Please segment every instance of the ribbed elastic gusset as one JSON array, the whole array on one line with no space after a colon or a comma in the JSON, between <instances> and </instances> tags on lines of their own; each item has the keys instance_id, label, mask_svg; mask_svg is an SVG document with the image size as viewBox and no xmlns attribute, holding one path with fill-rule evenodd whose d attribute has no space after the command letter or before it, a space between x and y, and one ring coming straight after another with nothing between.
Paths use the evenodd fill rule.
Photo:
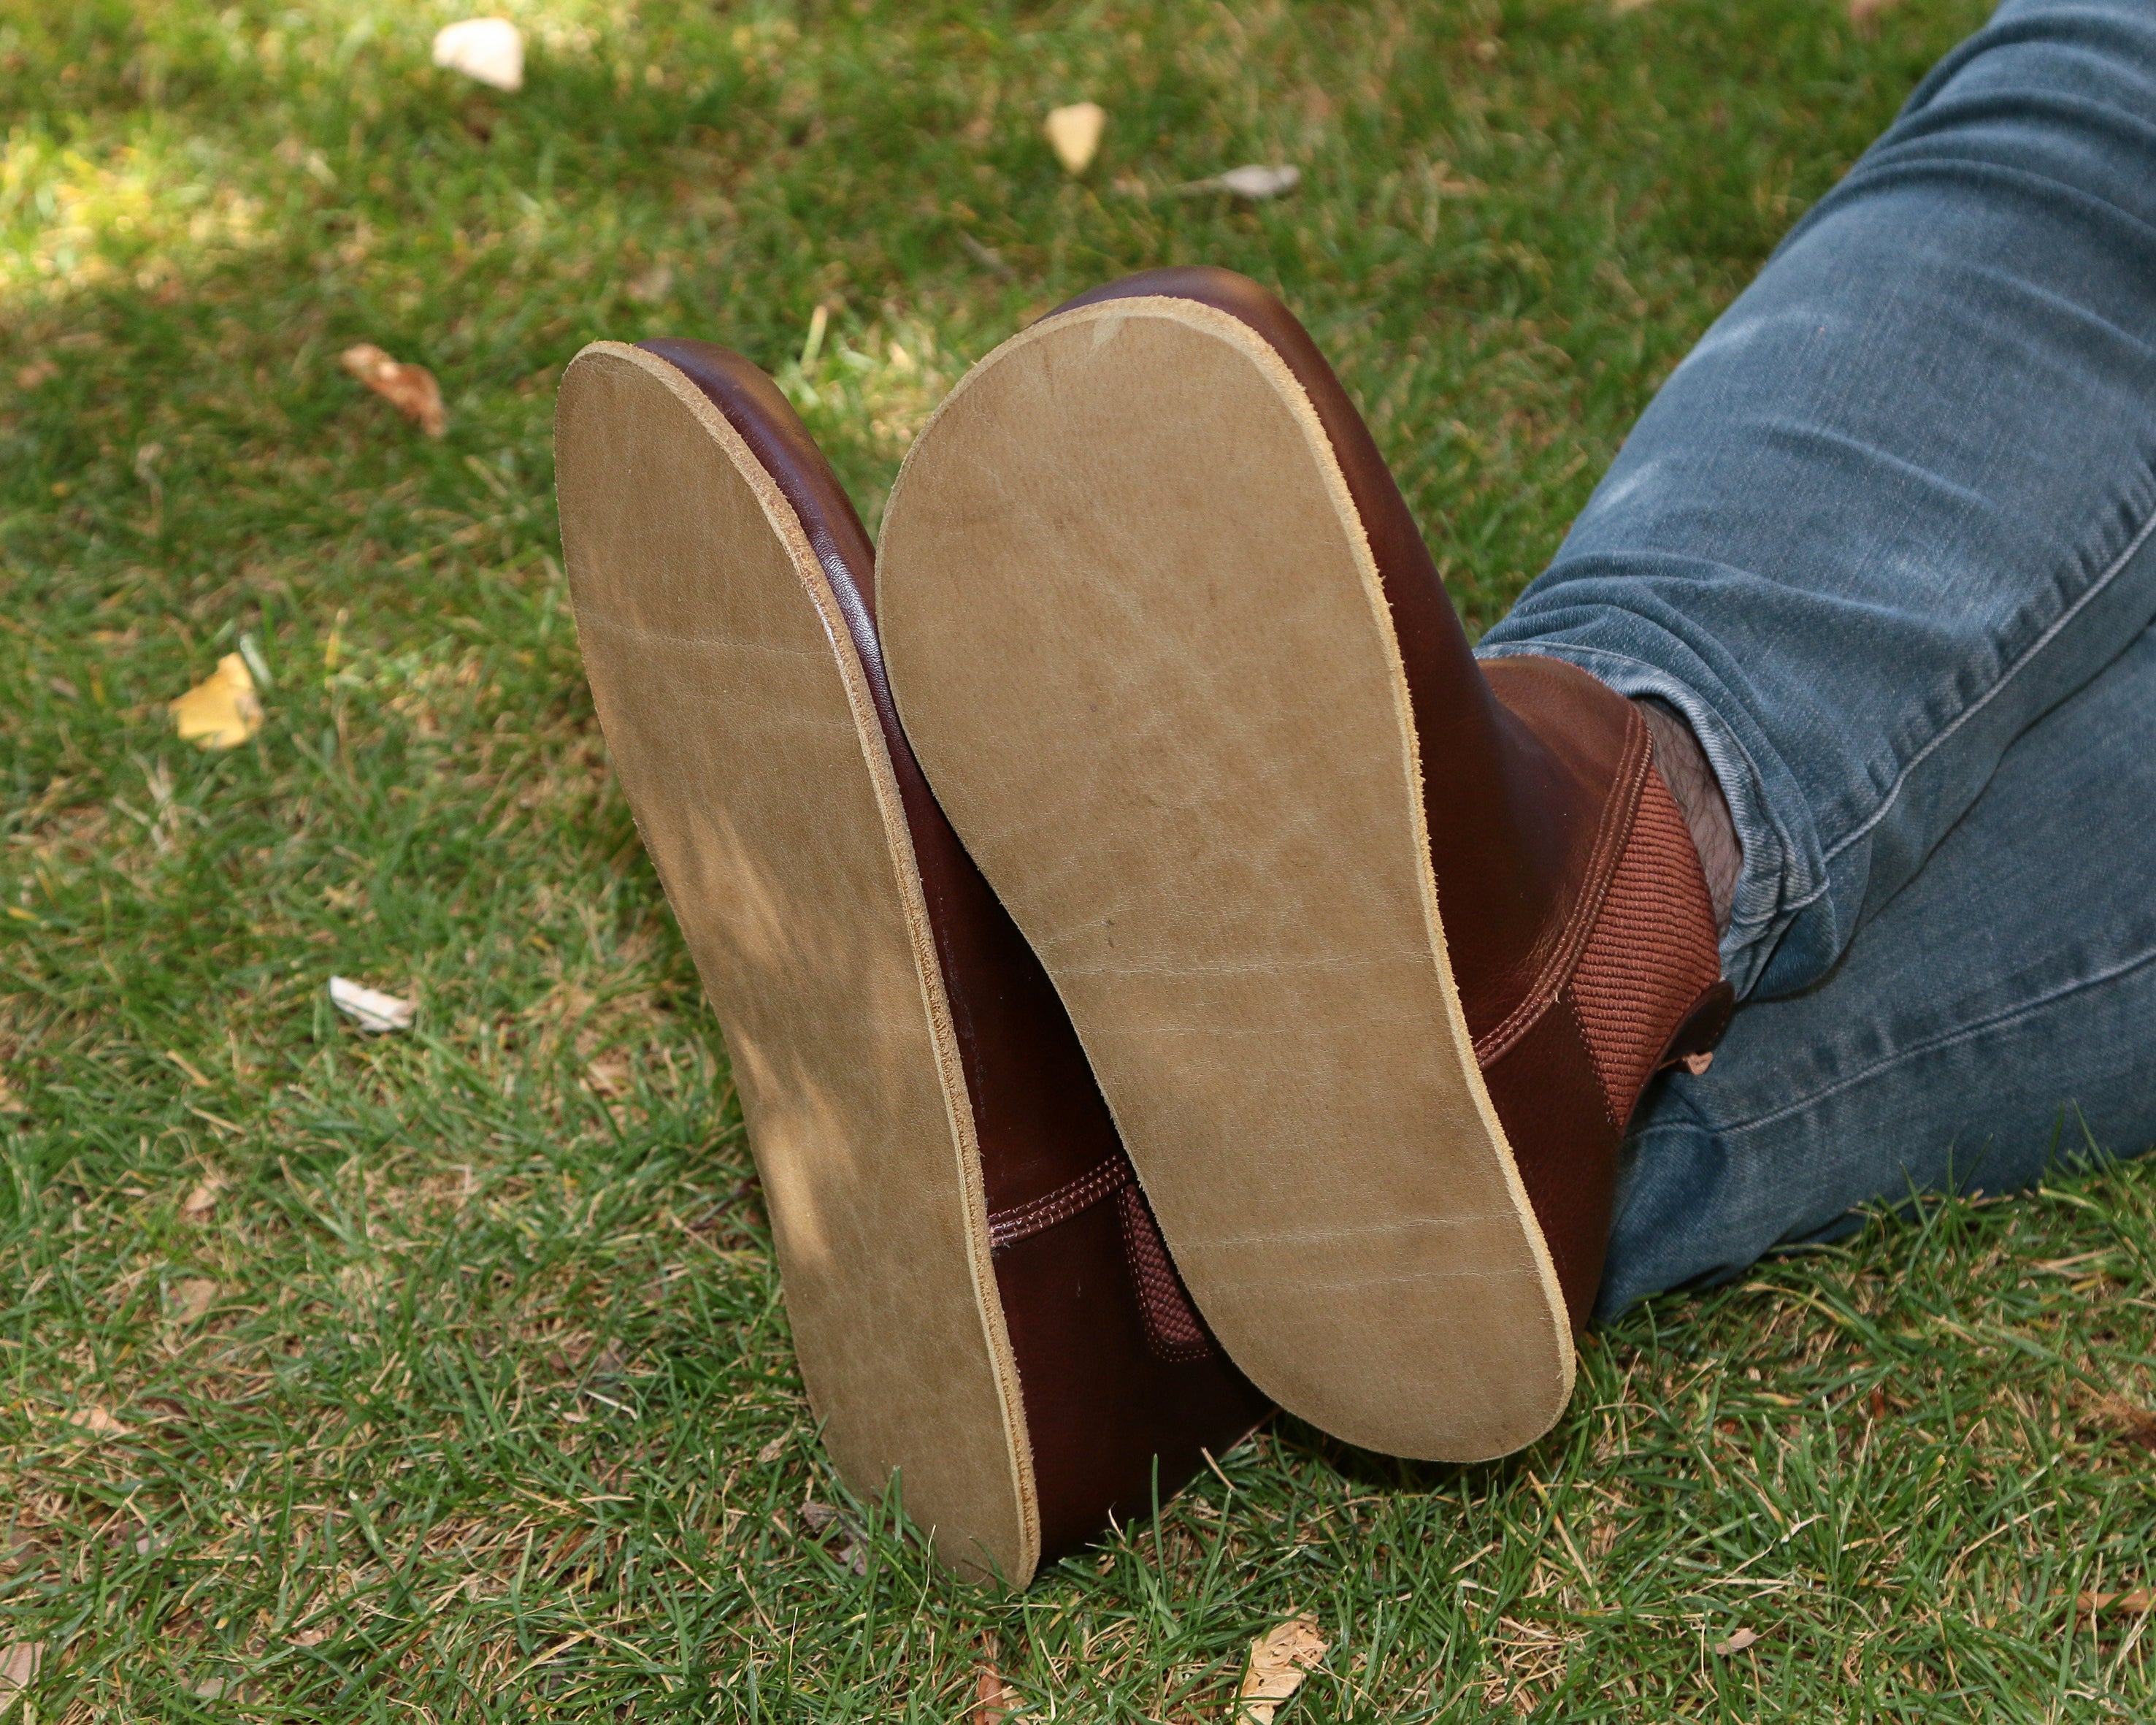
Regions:
<instances>
[{"instance_id":1,"label":"ribbed elastic gusset","mask_svg":"<svg viewBox=\"0 0 2156 1725\"><path fill-rule=\"evenodd\" d=\"M1171 1361L1194 1360L1212 1352L1210 1339L1183 1289L1142 1192L1134 1184L1123 1187L1116 1194L1128 1264L1137 1289L1149 1344L1158 1356Z\"/></svg>"},{"instance_id":2,"label":"ribbed elastic gusset","mask_svg":"<svg viewBox=\"0 0 2156 1725\"><path fill-rule=\"evenodd\" d=\"M1708 894L1692 841L1681 813L1657 773L1649 771L1630 835L1568 990L1614 1121L1624 1123L1686 1010L1720 976L1718 942Z\"/></svg>"}]
</instances>

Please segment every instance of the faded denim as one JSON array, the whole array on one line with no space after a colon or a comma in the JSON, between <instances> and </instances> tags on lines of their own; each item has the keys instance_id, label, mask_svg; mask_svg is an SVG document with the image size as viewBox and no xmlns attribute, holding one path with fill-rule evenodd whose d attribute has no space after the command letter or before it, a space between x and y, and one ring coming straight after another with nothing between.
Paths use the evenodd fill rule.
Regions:
<instances>
[{"instance_id":1,"label":"faded denim","mask_svg":"<svg viewBox=\"0 0 2156 1725\"><path fill-rule=\"evenodd\" d=\"M1629 694L1657 694L1687 714L1724 786L1745 855L1723 960L1746 1001L1709 1073L1662 1079L1635 1122L1600 1309L1604 1316L1657 1290L1737 1272L1774 1245L1833 1234L1858 1203L1957 1183L1998 1191L2035 1180L2061 1149L2138 1153L2156 1135L2156 3L2141 0L2011 0L1922 83L1892 127L1799 225L1660 391L1548 569L1478 650L1565 657Z\"/></svg>"}]
</instances>

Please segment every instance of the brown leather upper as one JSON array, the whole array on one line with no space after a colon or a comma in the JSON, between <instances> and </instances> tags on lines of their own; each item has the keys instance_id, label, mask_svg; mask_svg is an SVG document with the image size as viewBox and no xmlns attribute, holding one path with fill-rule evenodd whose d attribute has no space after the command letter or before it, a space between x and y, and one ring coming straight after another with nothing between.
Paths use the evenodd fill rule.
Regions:
<instances>
[{"instance_id":1,"label":"brown leather upper","mask_svg":"<svg viewBox=\"0 0 2156 1725\"><path fill-rule=\"evenodd\" d=\"M639 343L692 380L741 435L798 514L836 595L871 693L896 778L941 963L981 1154L999 1295L1017 1362L1036 1480L1044 1562L1086 1544L1115 1518L1142 1513L1176 1489L1262 1419L1269 1404L1201 1331L1198 1347L1178 1325L1198 1321L1166 1258L1086 1058L1045 971L957 840L900 729L874 624L873 548L849 497L777 385L742 357L710 342L659 339Z\"/></svg>"},{"instance_id":2,"label":"brown leather upper","mask_svg":"<svg viewBox=\"0 0 2156 1725\"><path fill-rule=\"evenodd\" d=\"M1142 272L1069 301L1058 312L1122 297L1168 296L1200 302L1233 317L1265 339L1302 387L1330 442L1369 543L1398 639L1417 733L1432 860L1448 954L1476 1053L1550 1249L1576 1328L1590 1311L1606 1244L1618 1143L1640 1087L1613 1099L1591 1040L1567 993L1630 842L1652 773L1645 724L1630 702L1569 663L1532 656L1478 663L1418 528L1364 422L1308 333L1279 301L1254 281L1224 269L1186 267ZM1666 1057L1711 1047L1732 1003L1715 959L1691 938L1661 958L1640 942L1640 1013Z\"/></svg>"}]
</instances>

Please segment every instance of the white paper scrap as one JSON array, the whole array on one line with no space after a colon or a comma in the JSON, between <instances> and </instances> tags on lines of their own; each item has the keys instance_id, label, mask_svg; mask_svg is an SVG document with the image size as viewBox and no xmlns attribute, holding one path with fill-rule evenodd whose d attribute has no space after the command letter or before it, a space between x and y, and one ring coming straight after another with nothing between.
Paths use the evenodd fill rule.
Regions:
<instances>
[{"instance_id":1,"label":"white paper scrap","mask_svg":"<svg viewBox=\"0 0 2156 1725\"><path fill-rule=\"evenodd\" d=\"M1300 184L1300 170L1293 165L1267 166L1250 164L1228 170L1219 176L1186 183L1177 189L1186 196L1221 191L1246 199L1258 202L1292 191Z\"/></svg>"},{"instance_id":2,"label":"white paper scrap","mask_svg":"<svg viewBox=\"0 0 2156 1725\"><path fill-rule=\"evenodd\" d=\"M386 1032L410 1029L416 1009L412 1002L367 987L341 976L332 976L329 981L329 992L333 1006L354 1019L363 1031Z\"/></svg>"},{"instance_id":3,"label":"white paper scrap","mask_svg":"<svg viewBox=\"0 0 2156 1725\"><path fill-rule=\"evenodd\" d=\"M501 90L517 91L522 85L524 50L522 35L514 23L497 16L464 19L444 27L434 38L433 62Z\"/></svg>"}]
</instances>

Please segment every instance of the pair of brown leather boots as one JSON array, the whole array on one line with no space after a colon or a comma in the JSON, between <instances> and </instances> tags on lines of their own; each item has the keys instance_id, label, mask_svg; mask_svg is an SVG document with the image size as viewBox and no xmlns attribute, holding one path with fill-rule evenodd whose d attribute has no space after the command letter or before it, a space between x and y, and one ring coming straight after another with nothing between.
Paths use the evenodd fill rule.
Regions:
<instances>
[{"instance_id":1,"label":"pair of brown leather boots","mask_svg":"<svg viewBox=\"0 0 2156 1725\"><path fill-rule=\"evenodd\" d=\"M834 475L774 385L739 356L704 342L593 343L567 369L557 407L558 487L567 564L596 706L631 806L722 1025L767 1202L803 1375L839 1471L865 1494L889 1482L952 1567L1014 1582L1173 1491L1278 1403L1348 1442L1418 1459L1486 1459L1532 1441L1560 1415L1600 1270L1621 1129L1657 1067L1711 1046L1731 1007L1700 865L1632 703L1554 659L1476 662L1420 537L1364 425L1306 333L1263 289L1224 271L1178 269L1138 275L1064 306L975 366L915 441L891 500L878 557Z\"/></svg>"}]
</instances>

